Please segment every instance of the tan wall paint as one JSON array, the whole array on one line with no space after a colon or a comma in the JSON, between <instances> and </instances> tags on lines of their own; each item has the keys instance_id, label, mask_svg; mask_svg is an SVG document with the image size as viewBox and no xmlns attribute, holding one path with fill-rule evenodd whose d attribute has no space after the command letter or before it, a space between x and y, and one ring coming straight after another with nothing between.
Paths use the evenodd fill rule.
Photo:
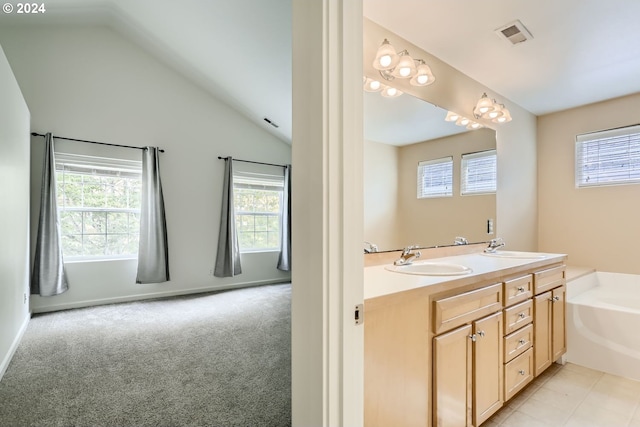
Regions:
<instances>
[{"instance_id":1,"label":"tan wall paint","mask_svg":"<svg viewBox=\"0 0 640 427\"><path fill-rule=\"evenodd\" d=\"M364 240L376 244L380 250L389 250L399 248L407 242L403 242L398 232L399 226L398 211L398 163L399 147L365 140L364 149Z\"/></svg>"},{"instance_id":2,"label":"tan wall paint","mask_svg":"<svg viewBox=\"0 0 640 427\"><path fill-rule=\"evenodd\" d=\"M539 249L543 251L568 253L570 265L588 266L604 271L640 274L636 242L640 239L640 185L630 185L575 189L574 166L575 135L640 123L640 94L628 96L539 117L538 126Z\"/></svg>"},{"instance_id":3,"label":"tan wall paint","mask_svg":"<svg viewBox=\"0 0 640 427\"><path fill-rule=\"evenodd\" d=\"M401 147L399 157L399 206L400 234L405 246L409 244L417 244L422 246L443 245L452 245L456 236L465 236L471 241L485 241L494 237L486 235L486 222L489 218L494 219L496 214L496 195L460 196L460 160L462 154L493 149L496 145L495 132L489 129L481 129L421 143ZM420 199L416 198L417 186L416 177L418 162L440 158L452 155L454 162L454 177L453 196L445 198Z\"/></svg>"}]
</instances>

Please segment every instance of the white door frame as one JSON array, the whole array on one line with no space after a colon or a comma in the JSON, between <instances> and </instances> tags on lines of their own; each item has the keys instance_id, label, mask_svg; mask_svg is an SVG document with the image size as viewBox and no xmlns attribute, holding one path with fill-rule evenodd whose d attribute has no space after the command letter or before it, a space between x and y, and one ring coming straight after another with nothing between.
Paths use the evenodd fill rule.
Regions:
<instances>
[{"instance_id":1,"label":"white door frame","mask_svg":"<svg viewBox=\"0 0 640 427\"><path fill-rule=\"evenodd\" d=\"M294 426L363 426L363 325L356 326L354 320L355 306L363 301L362 221L363 217L362 42L362 0L293 0L293 123L292 168L292 421Z\"/></svg>"}]
</instances>

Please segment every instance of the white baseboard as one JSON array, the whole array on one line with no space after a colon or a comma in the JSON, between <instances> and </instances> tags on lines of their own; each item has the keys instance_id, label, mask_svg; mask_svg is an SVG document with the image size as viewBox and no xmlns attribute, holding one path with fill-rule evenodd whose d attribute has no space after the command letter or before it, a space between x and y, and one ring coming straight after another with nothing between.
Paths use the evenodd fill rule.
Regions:
<instances>
[{"instance_id":1,"label":"white baseboard","mask_svg":"<svg viewBox=\"0 0 640 427\"><path fill-rule=\"evenodd\" d=\"M0 364L0 381L1 381L8 367L11 360L17 349L26 330L30 320L30 313L28 313L24 320L9 349L7 353Z\"/></svg>"},{"instance_id":2,"label":"white baseboard","mask_svg":"<svg viewBox=\"0 0 640 427\"><path fill-rule=\"evenodd\" d=\"M289 282L291 280L283 279L249 282L245 283L199 288L186 289L158 292L131 295L120 297L116 297L79 301L50 305L43 307L32 307L33 313L40 313L64 310L78 308L102 305L143 300L183 295L220 291L257 286L281 283Z\"/></svg>"}]
</instances>

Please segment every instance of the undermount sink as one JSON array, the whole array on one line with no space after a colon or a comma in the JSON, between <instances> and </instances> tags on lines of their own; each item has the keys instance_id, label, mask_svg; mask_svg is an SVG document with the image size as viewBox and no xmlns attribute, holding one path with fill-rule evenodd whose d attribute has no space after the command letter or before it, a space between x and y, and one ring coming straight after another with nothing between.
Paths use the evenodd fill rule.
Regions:
<instances>
[{"instance_id":1,"label":"undermount sink","mask_svg":"<svg viewBox=\"0 0 640 427\"><path fill-rule=\"evenodd\" d=\"M548 256L545 254L533 252L508 251L507 251L497 251L492 253L488 252L481 253L486 256L500 257L505 258L530 259L543 259Z\"/></svg>"},{"instance_id":2,"label":"undermount sink","mask_svg":"<svg viewBox=\"0 0 640 427\"><path fill-rule=\"evenodd\" d=\"M385 267L387 270L400 273L417 275L440 276L451 276L468 274L472 272L472 269L463 265L451 263L431 262L420 262L407 265L402 265L398 266L394 265L389 265Z\"/></svg>"}]
</instances>

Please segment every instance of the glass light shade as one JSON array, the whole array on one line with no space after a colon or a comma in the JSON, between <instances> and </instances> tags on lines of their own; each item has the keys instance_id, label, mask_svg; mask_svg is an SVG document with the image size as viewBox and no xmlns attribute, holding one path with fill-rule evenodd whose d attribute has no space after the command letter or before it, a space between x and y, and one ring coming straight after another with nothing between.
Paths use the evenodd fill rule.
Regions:
<instances>
[{"instance_id":1,"label":"glass light shade","mask_svg":"<svg viewBox=\"0 0 640 427\"><path fill-rule=\"evenodd\" d=\"M495 109L495 106L492 100L488 98L487 94L485 92L477 103L474 109L474 115L481 116L486 113Z\"/></svg>"},{"instance_id":2,"label":"glass light shade","mask_svg":"<svg viewBox=\"0 0 640 427\"><path fill-rule=\"evenodd\" d=\"M460 117L456 122L456 125L461 126L466 126L472 121L469 119L464 117Z\"/></svg>"},{"instance_id":3,"label":"glass light shade","mask_svg":"<svg viewBox=\"0 0 640 427\"><path fill-rule=\"evenodd\" d=\"M411 78L416 72L416 68L415 63L412 57L408 53L404 53L399 56L399 62L393 70L392 75L397 78Z\"/></svg>"},{"instance_id":4,"label":"glass light shade","mask_svg":"<svg viewBox=\"0 0 640 427\"><path fill-rule=\"evenodd\" d=\"M373 63L373 67L378 70L388 70L394 68L398 64L399 58L398 54L396 52L395 48L391 45L387 39L385 39L382 44L377 51L375 59Z\"/></svg>"},{"instance_id":5,"label":"glass light shade","mask_svg":"<svg viewBox=\"0 0 640 427\"><path fill-rule=\"evenodd\" d=\"M455 122L456 121L461 117L459 114L449 111L448 110L446 117L445 116L445 121L451 122Z\"/></svg>"},{"instance_id":6,"label":"glass light shade","mask_svg":"<svg viewBox=\"0 0 640 427\"><path fill-rule=\"evenodd\" d=\"M502 106L498 104L494 104L495 108L494 110L486 112L487 113L482 114L482 118L492 120L500 117L504 115L503 108Z\"/></svg>"},{"instance_id":7,"label":"glass light shade","mask_svg":"<svg viewBox=\"0 0 640 427\"><path fill-rule=\"evenodd\" d=\"M382 84L378 81L370 78L366 78L366 80L364 84L364 90L368 92L378 92L382 90Z\"/></svg>"},{"instance_id":8,"label":"glass light shade","mask_svg":"<svg viewBox=\"0 0 640 427\"><path fill-rule=\"evenodd\" d=\"M416 74L411 78L410 83L415 86L426 86L433 83L436 80L429 66L425 64L422 60L418 60L420 63L416 70Z\"/></svg>"},{"instance_id":9,"label":"glass light shade","mask_svg":"<svg viewBox=\"0 0 640 427\"><path fill-rule=\"evenodd\" d=\"M389 86L384 86L383 91L382 89L381 95L385 97L392 98L397 97L403 94L403 92L393 87Z\"/></svg>"},{"instance_id":10,"label":"glass light shade","mask_svg":"<svg viewBox=\"0 0 640 427\"><path fill-rule=\"evenodd\" d=\"M482 124L472 121L470 121L466 128L470 130L474 130L482 128L483 126Z\"/></svg>"},{"instance_id":11,"label":"glass light shade","mask_svg":"<svg viewBox=\"0 0 640 427\"><path fill-rule=\"evenodd\" d=\"M504 123L508 122L512 120L512 118L508 109L503 107L502 109L503 115L492 120L492 122L499 123Z\"/></svg>"}]
</instances>

